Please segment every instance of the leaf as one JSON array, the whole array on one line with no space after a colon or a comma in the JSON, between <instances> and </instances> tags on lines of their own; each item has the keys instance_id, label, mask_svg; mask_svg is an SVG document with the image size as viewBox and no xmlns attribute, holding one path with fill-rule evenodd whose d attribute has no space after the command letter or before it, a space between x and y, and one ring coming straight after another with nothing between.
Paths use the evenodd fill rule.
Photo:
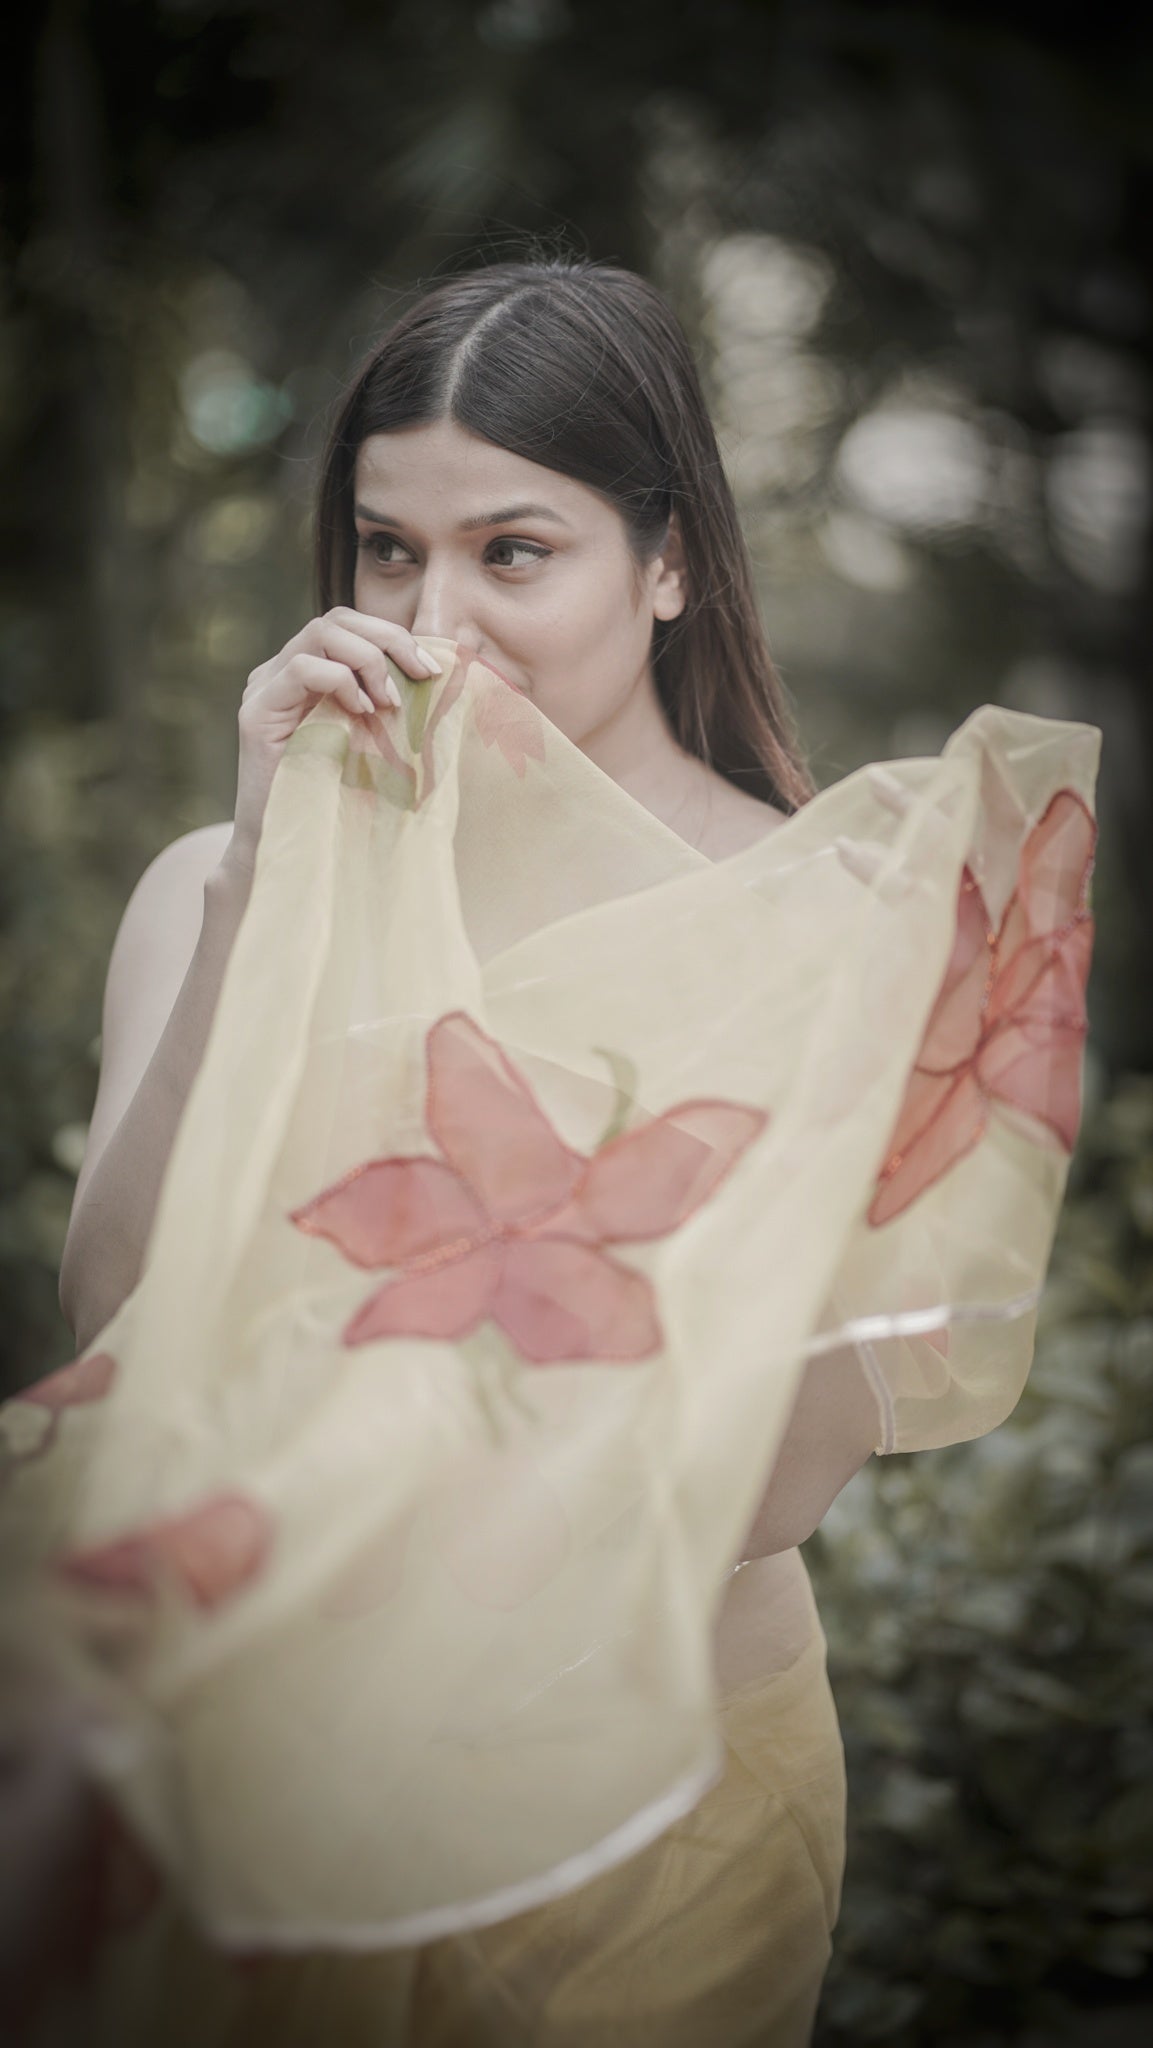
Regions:
<instances>
[{"instance_id":1,"label":"leaf","mask_svg":"<svg viewBox=\"0 0 1153 2048\"><path fill-rule=\"evenodd\" d=\"M599 1150L623 1131L626 1126L629 1114L635 1105L638 1075L636 1064L625 1054L599 1046L592 1048L608 1065L612 1074L616 1091L615 1101L609 1119L594 1148Z\"/></svg>"},{"instance_id":2,"label":"leaf","mask_svg":"<svg viewBox=\"0 0 1153 2048\"><path fill-rule=\"evenodd\" d=\"M373 789L394 807L403 810L412 810L415 804L415 777L412 770L402 763L394 763L384 758L359 754L354 779L354 786Z\"/></svg>"},{"instance_id":3,"label":"leaf","mask_svg":"<svg viewBox=\"0 0 1153 2048\"><path fill-rule=\"evenodd\" d=\"M406 678L400 678L402 693L406 733L411 751L414 756L419 754L431 705L431 685L426 682L415 683Z\"/></svg>"},{"instance_id":4,"label":"leaf","mask_svg":"<svg viewBox=\"0 0 1153 2048\"><path fill-rule=\"evenodd\" d=\"M310 718L296 728L285 744L283 756L318 755L343 763L349 750L350 736L348 728L333 717L315 721Z\"/></svg>"}]
</instances>

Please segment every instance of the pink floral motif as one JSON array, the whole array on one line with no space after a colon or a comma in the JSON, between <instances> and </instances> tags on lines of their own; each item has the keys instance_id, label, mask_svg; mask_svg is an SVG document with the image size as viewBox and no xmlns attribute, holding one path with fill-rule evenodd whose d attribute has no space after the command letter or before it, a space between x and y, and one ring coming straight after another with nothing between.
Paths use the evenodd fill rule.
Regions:
<instances>
[{"instance_id":1,"label":"pink floral motif","mask_svg":"<svg viewBox=\"0 0 1153 2048\"><path fill-rule=\"evenodd\" d=\"M874 1226L890 1222L979 1143L996 1104L1021 1113L1038 1136L1046 1132L1070 1152L1079 1126L1081 1057L1087 1026L1085 998L1093 941L1093 922L1085 904L1096 844L1096 825L1086 805L1071 789L1056 794L1022 846L1017 885L995 930L971 869L963 869L953 951L924 1036L868 1214Z\"/></svg>"},{"instance_id":2,"label":"pink floral motif","mask_svg":"<svg viewBox=\"0 0 1153 2048\"><path fill-rule=\"evenodd\" d=\"M378 710L351 723L351 760L357 764L353 772L400 810L418 810L435 788L434 738L438 725L463 692L462 676L454 670L439 682L416 682L401 677L404 729L411 757L406 759L393 736L395 712ZM376 759L367 771L359 765L359 757Z\"/></svg>"},{"instance_id":3,"label":"pink floral motif","mask_svg":"<svg viewBox=\"0 0 1153 2048\"><path fill-rule=\"evenodd\" d=\"M108 1351L95 1351L74 1360L23 1389L13 1398L18 1402L41 1410L43 1425L35 1442L7 1454L13 1468L44 1456L57 1438L61 1415L68 1409L97 1402L108 1393L116 1376L117 1362Z\"/></svg>"},{"instance_id":4,"label":"pink floral motif","mask_svg":"<svg viewBox=\"0 0 1153 2048\"><path fill-rule=\"evenodd\" d=\"M242 1493L220 1492L181 1514L156 1519L112 1541L71 1551L56 1561L59 1573L73 1585L145 1599L153 1597L164 1579L171 1579L198 1608L212 1610L260 1573L272 1543L272 1519L258 1503Z\"/></svg>"},{"instance_id":5,"label":"pink floral motif","mask_svg":"<svg viewBox=\"0 0 1153 2048\"><path fill-rule=\"evenodd\" d=\"M400 1270L366 1299L342 1333L347 1346L400 1335L457 1340L491 1318L525 1360L538 1365L576 1359L635 1361L652 1355L664 1341L649 1280L605 1253L605 1245L659 1239L672 1231L705 1202L769 1119L761 1109L718 1099L687 1100L585 1156L563 1141L501 1047L460 1010L438 1018L427 1034L427 1129L443 1156L389 1157L367 1161L290 1214L300 1229L327 1238L356 1266Z\"/></svg>"},{"instance_id":6,"label":"pink floral motif","mask_svg":"<svg viewBox=\"0 0 1153 2048\"><path fill-rule=\"evenodd\" d=\"M96 1401L108 1392L116 1375L117 1363L113 1356L104 1350L82 1356L22 1390L18 1398L42 1407L56 1414L69 1407Z\"/></svg>"},{"instance_id":7,"label":"pink floral motif","mask_svg":"<svg viewBox=\"0 0 1153 2048\"><path fill-rule=\"evenodd\" d=\"M544 762L546 757L541 718L521 691L514 685L501 678L507 684L504 692L491 691L479 697L475 709L476 728L485 746L496 745L519 777L524 778L528 757Z\"/></svg>"},{"instance_id":8,"label":"pink floral motif","mask_svg":"<svg viewBox=\"0 0 1153 2048\"><path fill-rule=\"evenodd\" d=\"M464 686L462 674L451 674L442 686L428 713L420 746L420 758L422 769L422 789L419 801L423 803L435 785L435 763L433 743L437 727L462 693Z\"/></svg>"}]
</instances>

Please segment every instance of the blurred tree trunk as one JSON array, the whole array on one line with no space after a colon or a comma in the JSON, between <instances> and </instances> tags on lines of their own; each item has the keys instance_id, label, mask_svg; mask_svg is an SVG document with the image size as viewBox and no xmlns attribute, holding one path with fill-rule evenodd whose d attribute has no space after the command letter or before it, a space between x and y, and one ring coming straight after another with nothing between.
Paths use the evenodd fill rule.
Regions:
<instances>
[{"instance_id":1,"label":"blurred tree trunk","mask_svg":"<svg viewBox=\"0 0 1153 2048\"><path fill-rule=\"evenodd\" d=\"M128 818L135 809L142 744L139 711L141 637L126 505L128 454L125 329L129 326L128 282L116 262L109 208L110 172L99 77L77 0L55 0L42 29L36 75L38 149L34 189L37 212L32 238L39 247L39 297L32 316L40 363L41 416L37 424L34 474L58 606L53 623L59 667L54 711L82 720L110 720L119 740L119 775ZM131 835L112 851L114 868L134 859Z\"/></svg>"}]
</instances>

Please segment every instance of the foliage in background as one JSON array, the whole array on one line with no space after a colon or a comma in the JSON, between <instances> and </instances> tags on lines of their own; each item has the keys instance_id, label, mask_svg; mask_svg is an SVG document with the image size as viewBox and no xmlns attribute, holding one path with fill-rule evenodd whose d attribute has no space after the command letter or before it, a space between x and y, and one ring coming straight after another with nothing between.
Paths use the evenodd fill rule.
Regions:
<instances>
[{"instance_id":1,"label":"foliage in background","mask_svg":"<svg viewBox=\"0 0 1153 2048\"><path fill-rule=\"evenodd\" d=\"M869 1462L805 1548L830 1646L830 1672L844 1731L850 1792L850 1840L843 1912L824 1994L817 2048L954 2048L1082 2040L1077 2014L1133 2001L1153 1962L1153 1508L1153 1081L1129 1076L1087 1119L1046 1291L1033 1371L1019 1406L1001 1428L970 1444Z\"/></svg>"}]
</instances>

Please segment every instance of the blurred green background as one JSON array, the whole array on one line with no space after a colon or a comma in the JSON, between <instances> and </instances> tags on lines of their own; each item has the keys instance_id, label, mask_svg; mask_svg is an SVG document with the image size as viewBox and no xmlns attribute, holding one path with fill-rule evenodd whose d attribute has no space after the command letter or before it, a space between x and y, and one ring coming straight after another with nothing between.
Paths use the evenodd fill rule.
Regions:
<instances>
[{"instance_id":1,"label":"blurred green background","mask_svg":"<svg viewBox=\"0 0 1153 2048\"><path fill-rule=\"evenodd\" d=\"M6 464L0 622L0 1339L9 1390L69 1357L56 1276L98 1063L102 977L126 895L151 856L181 832L231 814L238 702L247 674L309 616L308 506L324 411L380 324L433 275L537 243L628 263L668 290L697 347L755 559L771 641L822 784L870 759L929 751L985 700L1098 723L1105 733L1086 1109L1030 1387L1011 1421L980 1444L870 1463L805 1549L825 1617L849 1760L852 1810L844 1909L817 2034L819 2046L1145 2041L1153 2014L1153 998L1148 939L1153 892L1149 404L1153 355L1151 47L1126 9L826 4L826 0L375 0L93 0L56 0L7 24L0 417Z\"/></svg>"}]
</instances>

